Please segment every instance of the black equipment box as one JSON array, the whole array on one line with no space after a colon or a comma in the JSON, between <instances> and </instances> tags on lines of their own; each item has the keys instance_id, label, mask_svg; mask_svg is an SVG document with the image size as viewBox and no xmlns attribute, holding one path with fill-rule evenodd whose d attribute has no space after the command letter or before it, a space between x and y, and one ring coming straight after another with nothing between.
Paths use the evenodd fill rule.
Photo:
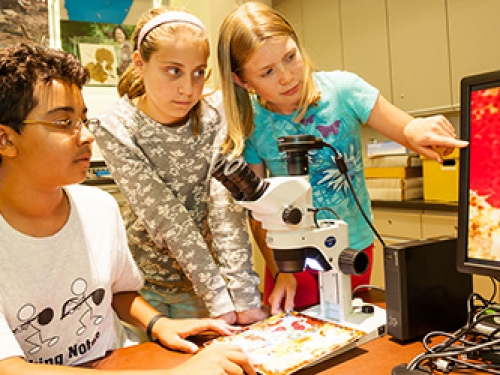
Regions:
<instances>
[{"instance_id":1,"label":"black equipment box","mask_svg":"<svg viewBox=\"0 0 500 375\"><path fill-rule=\"evenodd\" d=\"M430 331L439 330L448 331L456 329L467 324L467 300L472 291L472 275L459 273L456 266L457 238L440 238L412 241L384 246L384 262L386 293L387 332L396 339L400 341L405 341L421 338Z\"/></svg>"}]
</instances>

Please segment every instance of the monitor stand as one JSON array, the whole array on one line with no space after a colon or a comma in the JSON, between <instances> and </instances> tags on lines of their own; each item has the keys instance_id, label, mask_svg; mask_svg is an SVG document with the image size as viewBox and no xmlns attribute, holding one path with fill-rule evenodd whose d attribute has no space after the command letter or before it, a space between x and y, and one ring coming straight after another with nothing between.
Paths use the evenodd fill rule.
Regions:
<instances>
[{"instance_id":1,"label":"monitor stand","mask_svg":"<svg viewBox=\"0 0 500 375\"><path fill-rule=\"evenodd\" d=\"M429 375L430 373L431 372L422 371L424 370L414 369L415 370L408 369L406 364L402 364L393 368L391 372L391 375Z\"/></svg>"}]
</instances>

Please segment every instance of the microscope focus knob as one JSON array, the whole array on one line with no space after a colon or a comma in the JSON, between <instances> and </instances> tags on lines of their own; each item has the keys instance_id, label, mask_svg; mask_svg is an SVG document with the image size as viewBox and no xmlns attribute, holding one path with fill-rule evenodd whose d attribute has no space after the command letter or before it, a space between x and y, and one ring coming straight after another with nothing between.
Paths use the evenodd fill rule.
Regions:
<instances>
[{"instance_id":1,"label":"microscope focus knob","mask_svg":"<svg viewBox=\"0 0 500 375\"><path fill-rule=\"evenodd\" d=\"M295 207L288 207L283 211L282 216L282 221L288 224L292 224L295 225L300 223L302 219L302 213L300 209Z\"/></svg>"},{"instance_id":2,"label":"microscope focus knob","mask_svg":"<svg viewBox=\"0 0 500 375\"><path fill-rule=\"evenodd\" d=\"M367 269L369 264L369 259L365 252L348 248L341 251L338 260L338 264L341 271L346 274L355 275L360 275L364 273Z\"/></svg>"}]
</instances>

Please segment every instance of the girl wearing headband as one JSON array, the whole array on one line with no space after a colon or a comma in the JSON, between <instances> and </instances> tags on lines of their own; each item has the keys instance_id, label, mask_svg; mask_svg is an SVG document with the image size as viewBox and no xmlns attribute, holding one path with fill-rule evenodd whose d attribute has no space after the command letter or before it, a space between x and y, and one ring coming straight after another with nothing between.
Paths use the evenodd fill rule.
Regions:
<instances>
[{"instance_id":1,"label":"girl wearing headband","mask_svg":"<svg viewBox=\"0 0 500 375\"><path fill-rule=\"evenodd\" d=\"M441 161L441 156L432 146L441 146L448 154L456 147L465 147L467 142L456 140L453 126L441 115L418 120L395 107L380 95L379 91L354 74L342 71L326 72L315 72L290 23L273 9L259 2L246 2L225 18L220 30L218 46L218 58L225 108L230 126L228 140L223 147L234 156L242 153L252 169L262 178L269 172L271 176L287 175L286 164L277 147L277 138L286 135L306 134L321 138L336 148L348 165L350 177L367 217L371 218L370 200L365 182L361 148L361 126L365 123L388 137L429 158ZM310 152L309 173L315 206L332 208L348 223L350 247L360 251L365 250L370 258L373 248L374 234L358 209L353 196L335 162L335 156L329 148ZM318 286L316 274L311 270L295 275L279 273L271 253L264 241L265 235L254 222L256 236L267 262L268 270L265 282L265 299L269 298L272 313L278 313L281 308L290 309L318 303ZM370 272L353 279L353 286L369 284Z\"/></svg>"},{"instance_id":2,"label":"girl wearing headband","mask_svg":"<svg viewBox=\"0 0 500 375\"><path fill-rule=\"evenodd\" d=\"M150 10L139 21L132 37L135 48L132 63L121 77L118 88L121 99L100 116L101 124L95 131L95 137L113 177L126 198L130 208L125 214L129 243L135 259L145 276L146 282L142 295L162 313L172 318L201 317L219 317L230 323L248 324L265 317L258 288L259 278L253 269L245 213L233 201L226 189L211 176L211 169L226 135L226 122L222 108L220 92L203 93L209 53L208 35L203 24L197 17L183 11L164 7Z\"/></svg>"}]
</instances>

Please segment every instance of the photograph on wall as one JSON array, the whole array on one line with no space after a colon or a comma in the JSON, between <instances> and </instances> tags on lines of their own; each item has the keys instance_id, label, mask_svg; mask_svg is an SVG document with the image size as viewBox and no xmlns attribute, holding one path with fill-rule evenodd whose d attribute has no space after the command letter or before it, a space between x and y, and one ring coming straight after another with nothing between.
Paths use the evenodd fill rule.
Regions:
<instances>
[{"instance_id":1,"label":"photograph on wall","mask_svg":"<svg viewBox=\"0 0 500 375\"><path fill-rule=\"evenodd\" d=\"M49 46L49 27L48 0L26 0L22 1L16 0L0 0L0 47L11 45L21 41L29 41L38 43Z\"/></svg>"},{"instance_id":2,"label":"photograph on wall","mask_svg":"<svg viewBox=\"0 0 500 375\"><path fill-rule=\"evenodd\" d=\"M63 49L78 56L83 60L88 58L88 55L82 57L80 47L81 44L102 45L104 49L108 50L111 45L114 50L114 60L115 74L117 83L119 77L125 70L132 60L133 46L130 37L134 29L135 25L123 25L91 22L60 20L61 38L61 44ZM83 46L83 49L86 53L94 48ZM95 56L93 56L91 61L95 61ZM102 55L107 54L102 50ZM111 84L109 80L105 84Z\"/></svg>"},{"instance_id":3,"label":"photograph on wall","mask_svg":"<svg viewBox=\"0 0 500 375\"><path fill-rule=\"evenodd\" d=\"M118 83L117 60L114 45L87 43L78 43L79 50L79 54L82 65L86 67L90 74L90 79L89 84L94 85L115 85Z\"/></svg>"}]
</instances>

